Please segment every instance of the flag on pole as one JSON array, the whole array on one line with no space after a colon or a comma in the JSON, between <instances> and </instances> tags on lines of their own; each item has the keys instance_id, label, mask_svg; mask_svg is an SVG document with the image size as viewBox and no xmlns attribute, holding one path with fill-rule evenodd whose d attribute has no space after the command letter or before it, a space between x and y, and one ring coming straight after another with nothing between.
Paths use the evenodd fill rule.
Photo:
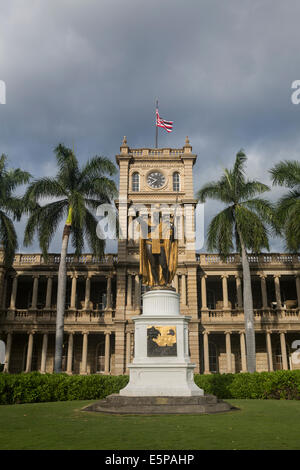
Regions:
<instances>
[{"instance_id":1,"label":"flag on pole","mask_svg":"<svg viewBox=\"0 0 300 470\"><path fill-rule=\"evenodd\" d=\"M161 118L160 119L159 113L157 107L156 110L156 127L160 127L165 129L168 133L172 132L173 122L174 121L168 121Z\"/></svg>"}]
</instances>

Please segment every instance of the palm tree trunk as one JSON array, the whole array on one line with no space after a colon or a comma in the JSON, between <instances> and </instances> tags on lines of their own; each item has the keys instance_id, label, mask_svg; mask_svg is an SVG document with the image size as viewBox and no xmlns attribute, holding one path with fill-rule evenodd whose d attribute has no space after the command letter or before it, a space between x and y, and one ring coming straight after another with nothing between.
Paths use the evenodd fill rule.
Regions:
<instances>
[{"instance_id":1,"label":"palm tree trunk","mask_svg":"<svg viewBox=\"0 0 300 470\"><path fill-rule=\"evenodd\" d=\"M54 372L59 373L62 371L62 350L63 346L64 326L64 316L65 308L66 288L67 279L66 264L66 259L68 247L68 243L70 234L70 225L65 225L63 235L60 261L58 275L57 302L56 332L55 351L55 357Z\"/></svg>"},{"instance_id":2,"label":"palm tree trunk","mask_svg":"<svg viewBox=\"0 0 300 470\"><path fill-rule=\"evenodd\" d=\"M247 371L253 373L256 369L256 358L255 335L254 320L252 291L250 270L248 258L243 239L239 232L239 237L240 241L242 256L243 282L243 301L244 309L245 331L246 342L247 362Z\"/></svg>"}]
</instances>

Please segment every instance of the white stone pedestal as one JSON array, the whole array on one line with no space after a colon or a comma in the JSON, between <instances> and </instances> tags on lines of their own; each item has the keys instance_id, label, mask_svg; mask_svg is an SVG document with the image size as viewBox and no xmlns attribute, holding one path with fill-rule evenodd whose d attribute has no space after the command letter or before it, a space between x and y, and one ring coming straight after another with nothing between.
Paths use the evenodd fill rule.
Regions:
<instances>
[{"instance_id":1,"label":"white stone pedestal","mask_svg":"<svg viewBox=\"0 0 300 470\"><path fill-rule=\"evenodd\" d=\"M180 315L179 294L171 290L153 290L143 294L143 313L139 316L133 318L135 325L135 349L133 362L129 366L130 379L128 385L120 391L120 396L157 396L171 397L176 396L201 396L205 393L194 382L194 372L195 365L190 362L188 343L188 323L191 317ZM155 332L156 337L149 346L149 329ZM167 342L171 343L171 349L162 345L165 338Z\"/></svg>"}]
</instances>

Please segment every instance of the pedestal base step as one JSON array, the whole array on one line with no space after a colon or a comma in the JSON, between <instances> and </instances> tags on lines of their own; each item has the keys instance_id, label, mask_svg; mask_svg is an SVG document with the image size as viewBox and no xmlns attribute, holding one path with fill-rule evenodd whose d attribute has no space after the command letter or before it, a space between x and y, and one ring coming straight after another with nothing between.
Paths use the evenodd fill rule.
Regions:
<instances>
[{"instance_id":1,"label":"pedestal base step","mask_svg":"<svg viewBox=\"0 0 300 470\"><path fill-rule=\"evenodd\" d=\"M238 409L228 403L223 401L212 395L185 397L166 397L155 397L151 396L145 397L135 397L121 396L118 394L113 394L108 396L104 399L89 406L84 408L83 411L87 411L114 414L145 414L149 415L156 414L206 414L221 413Z\"/></svg>"}]
</instances>

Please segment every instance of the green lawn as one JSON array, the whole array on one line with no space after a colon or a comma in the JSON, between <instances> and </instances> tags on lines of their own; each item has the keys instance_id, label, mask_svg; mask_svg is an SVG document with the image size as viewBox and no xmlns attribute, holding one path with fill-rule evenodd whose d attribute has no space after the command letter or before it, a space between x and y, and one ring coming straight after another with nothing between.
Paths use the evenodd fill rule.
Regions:
<instances>
[{"instance_id":1,"label":"green lawn","mask_svg":"<svg viewBox=\"0 0 300 470\"><path fill-rule=\"evenodd\" d=\"M147 449L153 450L208 449L300 449L300 401L252 400L229 400L233 404L241 409L237 411L215 415L181 416L177 415L161 416L113 416L97 413L82 412L81 409L92 401L78 401L0 406L0 449L106 449L130 450Z\"/></svg>"}]
</instances>

